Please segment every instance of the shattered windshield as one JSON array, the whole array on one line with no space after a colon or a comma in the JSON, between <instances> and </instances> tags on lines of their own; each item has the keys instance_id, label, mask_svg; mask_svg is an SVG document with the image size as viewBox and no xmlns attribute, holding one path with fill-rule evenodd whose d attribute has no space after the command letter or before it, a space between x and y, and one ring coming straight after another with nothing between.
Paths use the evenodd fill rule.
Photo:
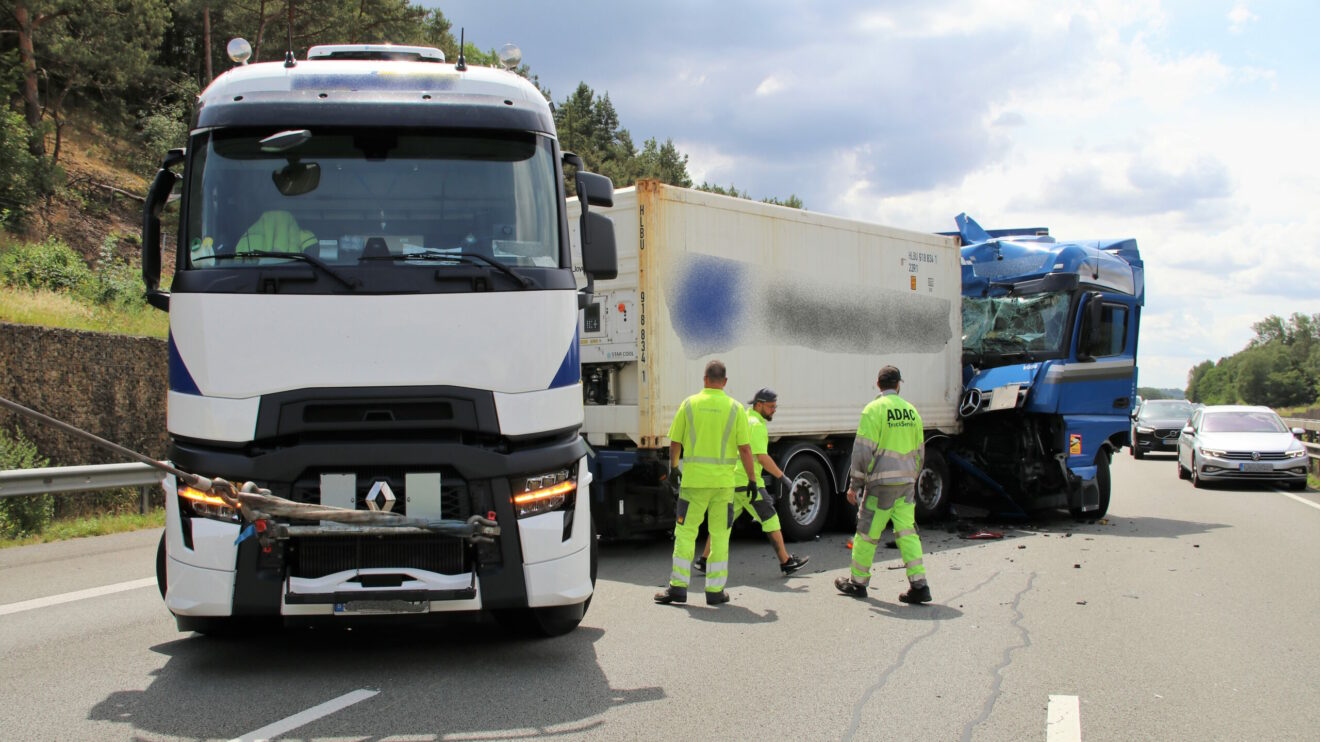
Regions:
<instances>
[{"instance_id":1,"label":"shattered windshield","mask_svg":"<svg viewBox=\"0 0 1320 742\"><path fill-rule=\"evenodd\" d=\"M981 354L1008 354L1015 353L1046 354L1062 352L1065 348L1069 323L1070 294L1054 292L1021 296L981 297L965 297L962 302L964 350Z\"/></svg>"}]
</instances>

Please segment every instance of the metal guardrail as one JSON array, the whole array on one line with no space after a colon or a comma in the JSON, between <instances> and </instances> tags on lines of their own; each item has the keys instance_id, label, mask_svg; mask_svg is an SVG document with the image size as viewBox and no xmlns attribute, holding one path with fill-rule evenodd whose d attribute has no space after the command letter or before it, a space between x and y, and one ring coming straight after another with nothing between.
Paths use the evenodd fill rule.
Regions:
<instances>
[{"instance_id":1,"label":"metal guardrail","mask_svg":"<svg viewBox=\"0 0 1320 742\"><path fill-rule=\"evenodd\" d=\"M149 488L160 484L164 476L163 472L144 463L122 463L118 464L53 467L0 471L0 497L94 491L137 486L141 492L141 512L147 512Z\"/></svg>"}]
</instances>

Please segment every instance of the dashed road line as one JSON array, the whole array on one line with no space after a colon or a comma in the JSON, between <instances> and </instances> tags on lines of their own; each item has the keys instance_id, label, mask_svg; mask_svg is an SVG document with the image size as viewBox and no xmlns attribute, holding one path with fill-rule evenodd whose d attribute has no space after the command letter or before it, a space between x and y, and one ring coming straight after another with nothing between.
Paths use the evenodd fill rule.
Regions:
<instances>
[{"instance_id":1,"label":"dashed road line","mask_svg":"<svg viewBox=\"0 0 1320 742\"><path fill-rule=\"evenodd\" d=\"M1046 737L1046 742L1077 742L1081 741L1079 702L1078 697L1074 695L1049 695L1047 714Z\"/></svg>"},{"instance_id":2,"label":"dashed road line","mask_svg":"<svg viewBox=\"0 0 1320 742\"><path fill-rule=\"evenodd\" d=\"M0 605L0 616L9 615L70 602L92 598L157 585L156 577L150 577L93 588L14 603Z\"/></svg>"},{"instance_id":3,"label":"dashed road line","mask_svg":"<svg viewBox=\"0 0 1320 742\"><path fill-rule=\"evenodd\" d=\"M229 742L255 742L276 737L336 712L378 694L380 690L359 689L313 707L236 738Z\"/></svg>"}]
</instances>

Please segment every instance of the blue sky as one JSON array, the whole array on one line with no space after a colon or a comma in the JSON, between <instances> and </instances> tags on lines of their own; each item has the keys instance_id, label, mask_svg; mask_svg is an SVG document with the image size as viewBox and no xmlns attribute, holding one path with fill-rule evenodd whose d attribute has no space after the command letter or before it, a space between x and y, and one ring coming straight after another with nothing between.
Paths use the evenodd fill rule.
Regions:
<instances>
[{"instance_id":1,"label":"blue sky","mask_svg":"<svg viewBox=\"0 0 1320 742\"><path fill-rule=\"evenodd\" d=\"M953 216L964 210L988 227L1046 225L1059 238L1136 237L1148 268L1139 362L1142 386L1183 387L1191 365L1235 353L1252 337L1251 324L1269 314L1320 313L1320 54L1314 49L1320 2L1102 0L863 2L600 2L547 3L528 0L457 0L421 4L439 8L479 46L491 49L511 40L557 101L585 82L599 94L608 93L634 141L671 138L687 155L693 180L735 185L757 197L798 195L813 210L931 232L954 229Z\"/></svg>"}]
</instances>

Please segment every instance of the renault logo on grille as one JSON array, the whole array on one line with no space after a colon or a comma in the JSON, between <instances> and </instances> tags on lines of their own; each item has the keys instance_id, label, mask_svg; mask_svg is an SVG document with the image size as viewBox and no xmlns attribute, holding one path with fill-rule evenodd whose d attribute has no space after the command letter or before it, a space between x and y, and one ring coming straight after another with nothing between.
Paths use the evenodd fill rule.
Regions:
<instances>
[{"instance_id":1,"label":"renault logo on grille","mask_svg":"<svg viewBox=\"0 0 1320 742\"><path fill-rule=\"evenodd\" d=\"M366 498L366 504L369 510L374 511L379 511L390 512L395 504L396 498L391 488L387 482L382 480L374 483L369 492Z\"/></svg>"}]
</instances>

